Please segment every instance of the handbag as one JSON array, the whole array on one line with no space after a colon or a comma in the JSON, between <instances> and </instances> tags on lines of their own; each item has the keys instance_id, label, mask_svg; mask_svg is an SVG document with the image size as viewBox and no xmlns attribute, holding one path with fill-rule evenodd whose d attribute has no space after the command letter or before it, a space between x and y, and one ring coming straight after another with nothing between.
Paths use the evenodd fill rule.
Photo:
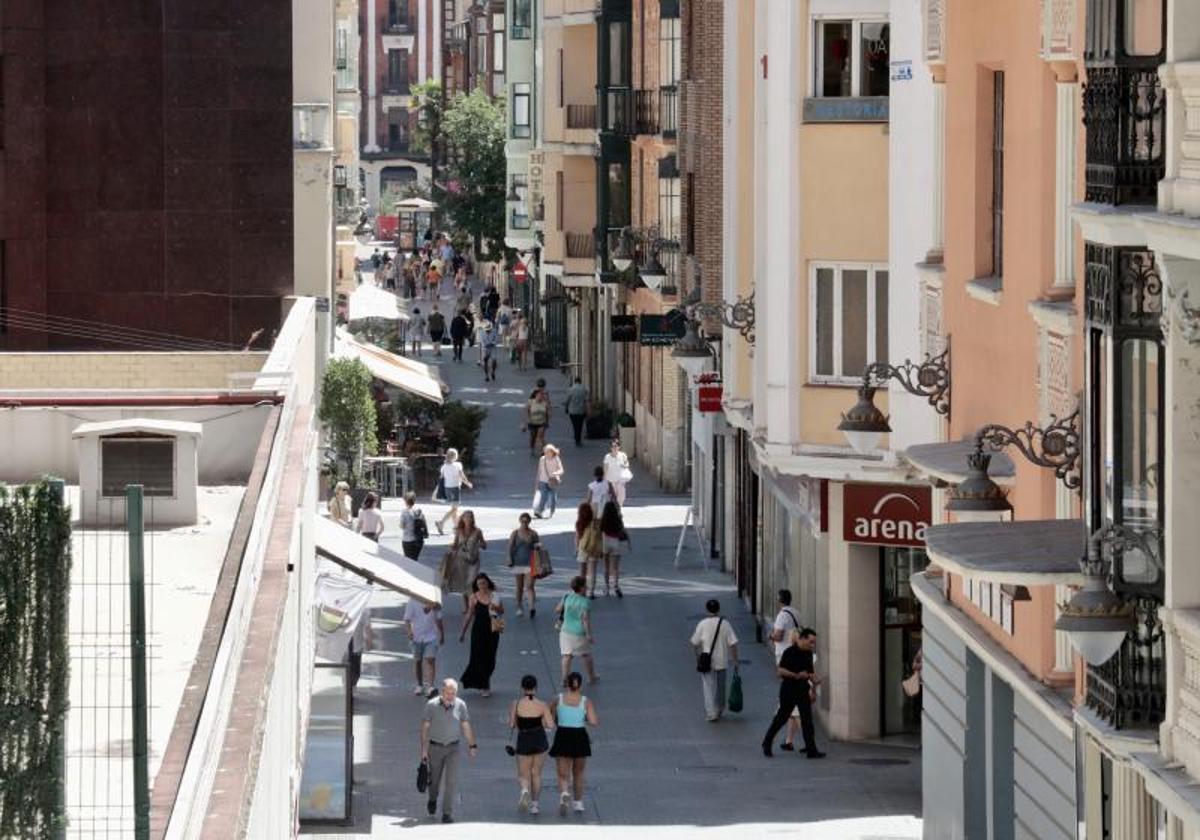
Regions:
<instances>
[{"instance_id":1,"label":"handbag","mask_svg":"<svg viewBox=\"0 0 1200 840\"><path fill-rule=\"evenodd\" d=\"M539 580L547 577L553 573L553 568L550 555L547 549L539 543L535 548L533 555L533 568L530 572L534 578Z\"/></svg>"},{"instance_id":2,"label":"handbag","mask_svg":"<svg viewBox=\"0 0 1200 840\"><path fill-rule=\"evenodd\" d=\"M623 465L619 473L619 482L627 483L633 480L633 474L628 466Z\"/></svg>"},{"instance_id":3,"label":"handbag","mask_svg":"<svg viewBox=\"0 0 1200 840\"><path fill-rule=\"evenodd\" d=\"M439 477L438 481L433 493L432 498L433 502L438 502L445 501L446 496L444 478Z\"/></svg>"},{"instance_id":4,"label":"handbag","mask_svg":"<svg viewBox=\"0 0 1200 840\"><path fill-rule=\"evenodd\" d=\"M500 634L504 632L505 626L505 621L503 617L493 612L489 608L490 624L491 633Z\"/></svg>"},{"instance_id":5,"label":"handbag","mask_svg":"<svg viewBox=\"0 0 1200 840\"><path fill-rule=\"evenodd\" d=\"M731 682L727 704L728 711L737 713L742 711L744 702L742 682L740 674L735 671Z\"/></svg>"},{"instance_id":6,"label":"handbag","mask_svg":"<svg viewBox=\"0 0 1200 840\"><path fill-rule=\"evenodd\" d=\"M580 547L586 556L593 557L598 557L603 555L603 539L598 522L593 521L588 527L580 541Z\"/></svg>"},{"instance_id":7,"label":"handbag","mask_svg":"<svg viewBox=\"0 0 1200 840\"><path fill-rule=\"evenodd\" d=\"M430 780L430 770L428 760L423 759L419 764L417 774L416 786L418 791L422 793L426 792L429 786Z\"/></svg>"},{"instance_id":8,"label":"handbag","mask_svg":"<svg viewBox=\"0 0 1200 840\"><path fill-rule=\"evenodd\" d=\"M712 671L712 654L720 637L721 626L724 620L722 616L718 622L711 645L707 652L702 651L697 656L697 661L696 670L700 673L708 673Z\"/></svg>"}]
</instances>

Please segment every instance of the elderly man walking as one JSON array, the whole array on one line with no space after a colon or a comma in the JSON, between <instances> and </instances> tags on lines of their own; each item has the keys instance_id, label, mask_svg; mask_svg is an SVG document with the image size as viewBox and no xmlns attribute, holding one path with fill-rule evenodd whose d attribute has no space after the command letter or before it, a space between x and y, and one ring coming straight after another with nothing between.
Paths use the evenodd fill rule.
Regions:
<instances>
[{"instance_id":1,"label":"elderly man walking","mask_svg":"<svg viewBox=\"0 0 1200 840\"><path fill-rule=\"evenodd\" d=\"M442 823L454 823L452 812L457 784L460 732L467 739L470 757L475 757L478 750L466 703L458 696L458 681L448 678L443 681L440 694L426 703L422 718L420 737L422 761L428 761L430 771L427 808L431 816L436 814L438 797L441 787Z\"/></svg>"},{"instance_id":2,"label":"elderly man walking","mask_svg":"<svg viewBox=\"0 0 1200 840\"><path fill-rule=\"evenodd\" d=\"M726 702L726 670L731 663L735 674L738 670L737 647L738 640L729 621L720 615L720 604L715 598L706 602L707 616L698 623L690 641L697 655L697 670L700 674L706 715L706 719L711 722L719 720L724 710Z\"/></svg>"}]
</instances>

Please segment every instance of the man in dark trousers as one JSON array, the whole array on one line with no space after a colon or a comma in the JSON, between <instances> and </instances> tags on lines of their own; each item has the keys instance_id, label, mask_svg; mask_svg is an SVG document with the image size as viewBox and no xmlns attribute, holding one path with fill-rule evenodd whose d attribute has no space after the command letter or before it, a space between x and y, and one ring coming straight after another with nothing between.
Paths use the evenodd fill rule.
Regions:
<instances>
[{"instance_id":1,"label":"man in dark trousers","mask_svg":"<svg viewBox=\"0 0 1200 840\"><path fill-rule=\"evenodd\" d=\"M805 753L811 759L822 758L826 754L817 749L811 704L815 696L815 687L822 679L814 673L814 661L813 652L816 641L816 633L813 629L806 627L800 630L791 630L791 644L782 654L776 670L781 680L779 692L779 706L762 743L763 755L772 757L772 745L775 737L788 720L794 708L798 708L805 745Z\"/></svg>"},{"instance_id":2,"label":"man in dark trousers","mask_svg":"<svg viewBox=\"0 0 1200 840\"><path fill-rule=\"evenodd\" d=\"M458 362L462 361L464 343L467 337L470 328L464 310L460 309L451 321L450 330L450 335L453 346L453 359Z\"/></svg>"}]
</instances>

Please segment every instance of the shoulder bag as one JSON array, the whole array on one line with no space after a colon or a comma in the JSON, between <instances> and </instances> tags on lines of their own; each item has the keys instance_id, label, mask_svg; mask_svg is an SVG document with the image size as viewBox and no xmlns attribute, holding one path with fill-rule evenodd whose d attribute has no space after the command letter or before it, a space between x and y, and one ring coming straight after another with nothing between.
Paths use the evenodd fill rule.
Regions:
<instances>
[{"instance_id":1,"label":"shoulder bag","mask_svg":"<svg viewBox=\"0 0 1200 840\"><path fill-rule=\"evenodd\" d=\"M489 607L490 627L492 633L497 634L503 633L505 628L505 621L502 616L492 611L491 607Z\"/></svg>"},{"instance_id":2,"label":"shoulder bag","mask_svg":"<svg viewBox=\"0 0 1200 840\"><path fill-rule=\"evenodd\" d=\"M542 544L538 543L535 547L533 554L533 565L532 576L536 579L544 579L554 572L549 552Z\"/></svg>"},{"instance_id":3,"label":"shoulder bag","mask_svg":"<svg viewBox=\"0 0 1200 840\"><path fill-rule=\"evenodd\" d=\"M708 673L712 671L712 655L720 638L720 631L724 620L722 616L718 621L712 642L707 652L702 651L697 656L697 661L696 670L700 673Z\"/></svg>"}]
</instances>

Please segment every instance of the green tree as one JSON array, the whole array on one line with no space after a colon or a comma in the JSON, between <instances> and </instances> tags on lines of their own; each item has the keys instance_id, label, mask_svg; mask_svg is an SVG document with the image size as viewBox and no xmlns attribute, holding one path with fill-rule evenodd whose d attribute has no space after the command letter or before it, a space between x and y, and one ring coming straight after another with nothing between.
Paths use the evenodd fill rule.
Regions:
<instances>
[{"instance_id":1,"label":"green tree","mask_svg":"<svg viewBox=\"0 0 1200 840\"><path fill-rule=\"evenodd\" d=\"M442 89L438 81L431 79L411 86L410 91L413 107L417 112L417 124L410 136L410 149L417 154L433 154L434 145L440 136L443 106Z\"/></svg>"},{"instance_id":2,"label":"green tree","mask_svg":"<svg viewBox=\"0 0 1200 840\"><path fill-rule=\"evenodd\" d=\"M503 101L493 99L478 89L468 94L455 96L441 116L441 143L446 156L439 183L434 185L435 200L457 228L471 237L477 253L495 259L502 253L505 224L505 185L506 181L505 138L505 114Z\"/></svg>"},{"instance_id":3,"label":"green tree","mask_svg":"<svg viewBox=\"0 0 1200 840\"><path fill-rule=\"evenodd\" d=\"M377 448L376 429L377 424L376 409L371 390L372 376L367 368L359 359L335 358L328 361L322 382L319 418L327 429L330 443L336 455L336 480L346 480L356 487L361 475L361 463L364 455L374 454Z\"/></svg>"}]
</instances>

